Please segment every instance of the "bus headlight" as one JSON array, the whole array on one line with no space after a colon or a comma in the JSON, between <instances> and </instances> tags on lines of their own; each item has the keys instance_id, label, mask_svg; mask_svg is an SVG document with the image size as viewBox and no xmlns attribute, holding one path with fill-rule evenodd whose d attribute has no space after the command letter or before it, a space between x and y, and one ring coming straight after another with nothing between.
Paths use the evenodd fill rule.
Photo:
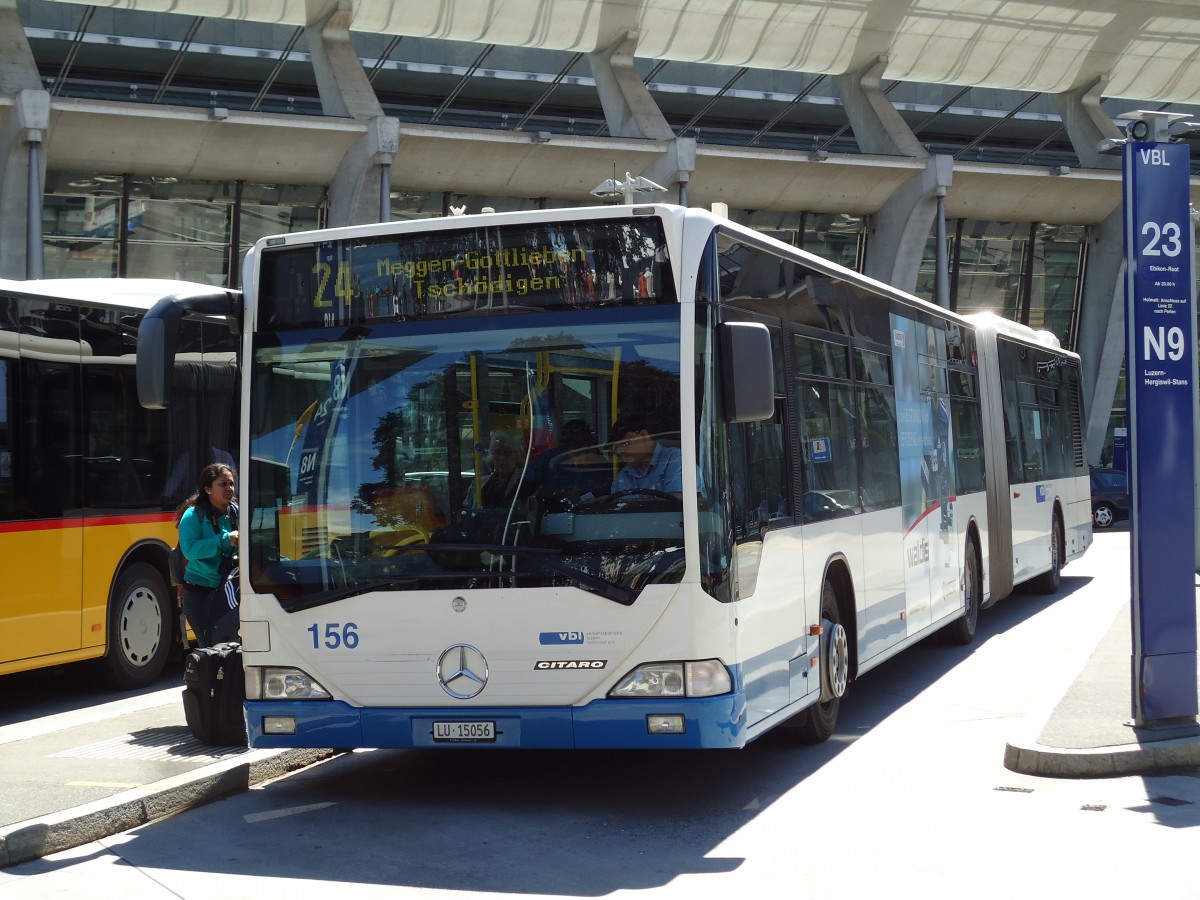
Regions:
<instances>
[{"instance_id":1,"label":"bus headlight","mask_svg":"<svg viewBox=\"0 0 1200 900\"><path fill-rule=\"evenodd\" d=\"M730 692L732 686L728 670L718 659L694 661L663 662L643 664L625 675L609 693L611 698L657 698L714 696Z\"/></svg>"},{"instance_id":2,"label":"bus headlight","mask_svg":"<svg viewBox=\"0 0 1200 900\"><path fill-rule=\"evenodd\" d=\"M261 674L262 700L289 700L330 699L331 695L322 685L302 670L288 667L264 667Z\"/></svg>"}]
</instances>

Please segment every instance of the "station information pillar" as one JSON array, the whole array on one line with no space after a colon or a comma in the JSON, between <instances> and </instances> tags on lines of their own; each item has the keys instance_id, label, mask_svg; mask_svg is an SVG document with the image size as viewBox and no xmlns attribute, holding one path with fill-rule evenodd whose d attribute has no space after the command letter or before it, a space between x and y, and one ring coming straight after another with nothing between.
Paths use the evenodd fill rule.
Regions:
<instances>
[{"instance_id":1,"label":"station information pillar","mask_svg":"<svg viewBox=\"0 0 1200 900\"><path fill-rule=\"evenodd\" d=\"M1198 400L1196 370L1196 317L1193 266L1195 255L1190 203L1190 159L1187 144L1130 139L1123 147L1125 251L1126 257L1126 353L1129 429L1129 475L1131 502L1132 723L1141 726L1174 724L1197 716L1196 550L1194 434Z\"/></svg>"}]
</instances>

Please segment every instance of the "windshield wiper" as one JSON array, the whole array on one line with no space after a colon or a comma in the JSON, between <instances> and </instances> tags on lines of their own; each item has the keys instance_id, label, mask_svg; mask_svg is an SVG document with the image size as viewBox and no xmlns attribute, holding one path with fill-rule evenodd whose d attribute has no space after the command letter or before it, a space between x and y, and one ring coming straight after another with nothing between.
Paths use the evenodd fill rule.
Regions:
<instances>
[{"instance_id":1,"label":"windshield wiper","mask_svg":"<svg viewBox=\"0 0 1200 900\"><path fill-rule=\"evenodd\" d=\"M574 586L626 606L632 605L639 593L566 564L555 558L540 555L535 558L535 563L567 578Z\"/></svg>"},{"instance_id":2,"label":"windshield wiper","mask_svg":"<svg viewBox=\"0 0 1200 900\"><path fill-rule=\"evenodd\" d=\"M357 580L353 583L341 587L304 594L300 597L292 599L285 599L276 595L284 609L289 612L293 612L338 601L373 591L390 588L405 588L422 579L418 576L406 577L398 577L390 576L370 579Z\"/></svg>"},{"instance_id":3,"label":"windshield wiper","mask_svg":"<svg viewBox=\"0 0 1200 900\"><path fill-rule=\"evenodd\" d=\"M408 544L403 550L418 550L438 552L505 555L529 556L536 566L540 566L568 579L574 586L623 605L632 605L637 596L637 592L566 564L557 558L563 553L557 548L530 547L499 544L437 544ZM514 576L530 573L503 569L492 569L478 572L448 572L447 575Z\"/></svg>"},{"instance_id":4,"label":"windshield wiper","mask_svg":"<svg viewBox=\"0 0 1200 900\"><path fill-rule=\"evenodd\" d=\"M493 579L498 578L518 578L522 576L549 572L567 579L573 586L626 606L633 604L639 592L566 564L557 558L562 553L558 549L491 544L412 544L402 549L477 554L518 555L530 558L531 568L519 570L500 568L472 569L449 569L441 571L425 571L402 576L394 575L357 579L351 584L305 594L294 598L278 598L285 611L294 612L331 603L377 590L410 588L415 584L432 581L448 581L467 578Z\"/></svg>"}]
</instances>

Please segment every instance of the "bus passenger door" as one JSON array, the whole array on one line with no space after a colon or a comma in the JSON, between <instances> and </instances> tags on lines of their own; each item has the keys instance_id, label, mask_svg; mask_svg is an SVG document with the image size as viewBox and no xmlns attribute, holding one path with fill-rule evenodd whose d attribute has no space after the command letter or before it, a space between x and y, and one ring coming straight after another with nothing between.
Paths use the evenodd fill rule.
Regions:
<instances>
[{"instance_id":1,"label":"bus passenger door","mask_svg":"<svg viewBox=\"0 0 1200 900\"><path fill-rule=\"evenodd\" d=\"M803 589L803 555L798 528L789 527L794 521L790 505L783 422L785 416L782 400L778 401L776 419L728 426L731 476L730 501L734 540L733 567L733 594L740 602L739 654L744 672L748 723L755 723L784 707L807 691L806 619Z\"/></svg>"},{"instance_id":2,"label":"bus passenger door","mask_svg":"<svg viewBox=\"0 0 1200 900\"><path fill-rule=\"evenodd\" d=\"M4 494L2 532L4 558L10 560L3 620L0 624L0 661L31 658L81 648L83 535L79 481L81 463L80 418L80 356L77 315L73 309L55 309L45 301L17 301L20 314L16 364L4 359L11 450L6 466L0 467L0 480Z\"/></svg>"},{"instance_id":3,"label":"bus passenger door","mask_svg":"<svg viewBox=\"0 0 1200 900\"><path fill-rule=\"evenodd\" d=\"M959 601L958 556L951 461L953 457L947 381L945 331L901 316L893 316L893 358L895 370L901 481L903 548L903 568L905 575L907 634L912 635L953 611Z\"/></svg>"}]
</instances>

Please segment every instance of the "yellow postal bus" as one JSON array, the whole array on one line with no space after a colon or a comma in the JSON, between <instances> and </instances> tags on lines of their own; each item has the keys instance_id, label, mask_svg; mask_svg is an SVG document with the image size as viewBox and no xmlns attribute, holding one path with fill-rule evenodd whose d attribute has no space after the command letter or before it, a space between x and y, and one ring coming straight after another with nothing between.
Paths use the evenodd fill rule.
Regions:
<instances>
[{"instance_id":1,"label":"yellow postal bus","mask_svg":"<svg viewBox=\"0 0 1200 900\"><path fill-rule=\"evenodd\" d=\"M138 404L135 377L136 334L144 312L161 297L226 293L233 304L238 294L171 280L71 279L22 282L0 281L0 559L4 559L5 582L0 598L0 675L88 659L103 659L108 678L119 688L153 683L182 635L179 613L167 576L167 551L175 543L174 509L193 490L198 469L235 446L237 369L233 338L225 324L184 322L176 349L174 388L176 403L169 412L147 411Z\"/></svg>"}]
</instances>

